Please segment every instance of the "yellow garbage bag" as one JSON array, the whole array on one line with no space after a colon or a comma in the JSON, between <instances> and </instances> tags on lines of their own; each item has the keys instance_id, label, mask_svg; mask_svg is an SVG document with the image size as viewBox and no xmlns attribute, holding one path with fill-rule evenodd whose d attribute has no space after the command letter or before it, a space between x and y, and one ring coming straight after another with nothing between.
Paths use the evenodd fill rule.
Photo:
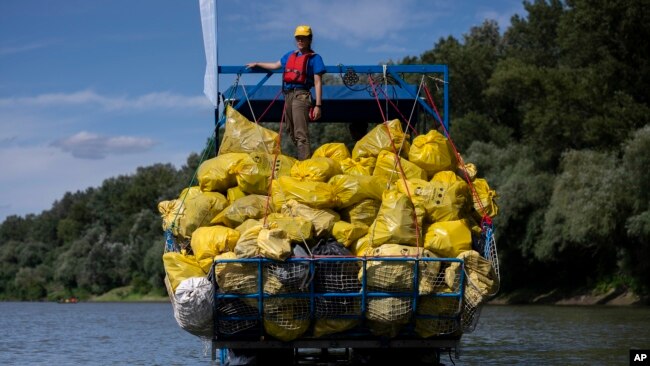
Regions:
<instances>
[{"instance_id":1,"label":"yellow garbage bag","mask_svg":"<svg viewBox=\"0 0 650 366\"><path fill-rule=\"evenodd\" d=\"M396 190L389 190L384 192L381 206L376 219L369 229L368 234L370 241L371 247L377 247L385 243L412 245L417 245L418 239L416 228L416 218L413 204L407 196Z\"/></svg>"},{"instance_id":2,"label":"yellow garbage bag","mask_svg":"<svg viewBox=\"0 0 650 366\"><path fill-rule=\"evenodd\" d=\"M283 176L272 182L272 198L273 204L276 209L280 209L287 201L292 200L302 203L314 208L332 208L337 206L337 198L332 188L329 184L324 182L302 181L297 180L291 177Z\"/></svg>"},{"instance_id":3,"label":"yellow garbage bag","mask_svg":"<svg viewBox=\"0 0 650 366\"><path fill-rule=\"evenodd\" d=\"M425 135L420 135L414 138L413 142L408 155L409 161L424 169L429 177L440 171L456 169L456 160L451 145L445 136L435 130L431 130Z\"/></svg>"},{"instance_id":4,"label":"yellow garbage bag","mask_svg":"<svg viewBox=\"0 0 650 366\"><path fill-rule=\"evenodd\" d=\"M299 337L306 332L310 325L309 310L310 312L309 299L299 298L269 298L264 301L264 330L270 335L280 340L285 342L293 340Z\"/></svg>"},{"instance_id":5,"label":"yellow garbage bag","mask_svg":"<svg viewBox=\"0 0 650 366\"><path fill-rule=\"evenodd\" d=\"M222 210L225 199L223 196L219 197L213 194L208 195L203 193L196 187L192 187L183 191L177 200L163 201L159 203L158 208L163 220L163 230L172 229L172 235L190 238L193 232L199 227L209 225L211 220Z\"/></svg>"},{"instance_id":6,"label":"yellow garbage bag","mask_svg":"<svg viewBox=\"0 0 650 366\"><path fill-rule=\"evenodd\" d=\"M416 318L415 330L418 335L424 338L428 338L434 336L455 334L459 334L461 328L459 323L453 317L460 317L461 309L461 297L446 296L444 297L423 296L419 298L417 309L417 314L422 315L437 316L441 318ZM446 290L440 293L448 293L452 291Z\"/></svg>"},{"instance_id":7,"label":"yellow garbage bag","mask_svg":"<svg viewBox=\"0 0 650 366\"><path fill-rule=\"evenodd\" d=\"M478 252L471 250L459 254L457 258L464 260L465 271L469 277L465 282L467 286L471 285L475 286L477 291L487 297L495 294L499 285L499 279L490 261L481 256ZM455 291L459 290L460 281L458 280L461 269L460 263L452 261L445 271L445 280L449 288Z\"/></svg>"},{"instance_id":8,"label":"yellow garbage bag","mask_svg":"<svg viewBox=\"0 0 650 366\"><path fill-rule=\"evenodd\" d=\"M369 321L368 324L371 331L374 335L392 338L398 335L403 325L408 323L412 315L413 310L413 300L409 297L386 297L382 298L369 298L368 303L366 316Z\"/></svg>"},{"instance_id":9,"label":"yellow garbage bag","mask_svg":"<svg viewBox=\"0 0 650 366\"><path fill-rule=\"evenodd\" d=\"M279 137L277 132L265 128L250 121L229 105L226 108L225 132L220 145L219 155L232 152L241 153L261 152L274 153L279 149Z\"/></svg>"},{"instance_id":10,"label":"yellow garbage bag","mask_svg":"<svg viewBox=\"0 0 650 366\"><path fill-rule=\"evenodd\" d=\"M219 260L231 260L238 259L237 255L233 252L226 252L216 256L214 259L216 263L215 267L216 281L220 289L226 293L245 294L254 294L258 293L258 274L257 276L258 266L256 262L219 262ZM252 306L257 306L257 301L250 301Z\"/></svg>"},{"instance_id":11,"label":"yellow garbage bag","mask_svg":"<svg viewBox=\"0 0 650 366\"><path fill-rule=\"evenodd\" d=\"M426 180L418 179L410 179L408 180L400 180L396 181L396 186L397 190L411 197L411 201L413 202L418 222L419 227L421 227L425 224L429 214L433 209L432 201L434 194L434 185Z\"/></svg>"},{"instance_id":12,"label":"yellow garbage bag","mask_svg":"<svg viewBox=\"0 0 650 366\"><path fill-rule=\"evenodd\" d=\"M273 223L286 232L288 237L291 241L302 242L312 238L313 226L312 222L300 217L293 217L285 215L281 213L271 213L266 219L268 223Z\"/></svg>"},{"instance_id":13,"label":"yellow garbage bag","mask_svg":"<svg viewBox=\"0 0 650 366\"><path fill-rule=\"evenodd\" d=\"M343 160L339 162L341 167L342 173L349 175L372 175L376 164L376 158L374 157L348 158Z\"/></svg>"},{"instance_id":14,"label":"yellow garbage bag","mask_svg":"<svg viewBox=\"0 0 650 366\"><path fill-rule=\"evenodd\" d=\"M240 225L249 218L258 219L264 217L268 208L268 213L273 212L273 208L269 201L267 208L267 196L257 195L253 194L251 195L245 196L237 200L231 205L215 216L211 223L214 224L221 224L231 228L234 228Z\"/></svg>"},{"instance_id":15,"label":"yellow garbage bag","mask_svg":"<svg viewBox=\"0 0 650 366\"><path fill-rule=\"evenodd\" d=\"M184 214L184 207L181 200L177 199L172 200L167 200L159 202L157 207L161 217L162 221L162 227L163 231L167 231L169 229L174 225L174 235L178 235L178 221L179 215Z\"/></svg>"},{"instance_id":16,"label":"yellow garbage bag","mask_svg":"<svg viewBox=\"0 0 650 366\"><path fill-rule=\"evenodd\" d=\"M476 178L477 172L477 167L472 163L467 163L459 167L458 165L458 167L456 171L458 176L465 178L465 174L467 174L467 176L472 182Z\"/></svg>"},{"instance_id":17,"label":"yellow garbage bag","mask_svg":"<svg viewBox=\"0 0 650 366\"><path fill-rule=\"evenodd\" d=\"M236 185L236 180L235 176L231 171L232 168L237 165L240 161L249 155L242 153L226 153L202 162L197 171L197 177L201 191L214 191L225 192L227 189Z\"/></svg>"},{"instance_id":18,"label":"yellow garbage bag","mask_svg":"<svg viewBox=\"0 0 650 366\"><path fill-rule=\"evenodd\" d=\"M240 234L246 231L254 226L261 225L263 225L262 224L261 220L255 219L248 219L234 229L241 233Z\"/></svg>"},{"instance_id":19,"label":"yellow garbage bag","mask_svg":"<svg viewBox=\"0 0 650 366\"><path fill-rule=\"evenodd\" d=\"M373 249L370 244L369 234L367 234L351 244L352 245L348 248L354 256L360 257L364 257L368 255Z\"/></svg>"},{"instance_id":20,"label":"yellow garbage bag","mask_svg":"<svg viewBox=\"0 0 650 366\"><path fill-rule=\"evenodd\" d=\"M239 186L228 188L226 196L229 203L230 204L231 204L238 199L243 197L247 195L241 190Z\"/></svg>"},{"instance_id":21,"label":"yellow garbage bag","mask_svg":"<svg viewBox=\"0 0 650 366\"><path fill-rule=\"evenodd\" d=\"M325 157L330 158L337 162L341 162L341 161L350 157L350 153L348 149L344 143L325 143L316 149L312 155L312 158L321 157Z\"/></svg>"},{"instance_id":22,"label":"yellow garbage bag","mask_svg":"<svg viewBox=\"0 0 650 366\"><path fill-rule=\"evenodd\" d=\"M314 230L314 236L318 237L326 235L330 233L336 221L340 220L339 214L332 210L328 209L315 209L300 203L294 200L289 200L282 206L281 213L290 217L299 217L312 223Z\"/></svg>"},{"instance_id":23,"label":"yellow garbage bag","mask_svg":"<svg viewBox=\"0 0 650 366\"><path fill-rule=\"evenodd\" d=\"M351 329L355 327L359 324L359 320L355 319L348 319L326 318L317 318L314 323L313 336L318 338L326 335L338 333Z\"/></svg>"},{"instance_id":24,"label":"yellow garbage bag","mask_svg":"<svg viewBox=\"0 0 650 366\"><path fill-rule=\"evenodd\" d=\"M213 193L212 191L208 192L200 191L200 187L196 186L189 188L185 188L179 196L181 200L184 195L185 190L194 190L199 191L206 196L214 199L213 208L213 212L220 212L224 209L229 205L228 199L222 193L214 191Z\"/></svg>"},{"instance_id":25,"label":"yellow garbage bag","mask_svg":"<svg viewBox=\"0 0 650 366\"><path fill-rule=\"evenodd\" d=\"M390 151L386 150L383 150L379 153L373 174L373 176L383 177L391 182L394 182L398 180L409 179L418 179L427 180L427 173L423 169L403 158L399 158L400 165L397 164L397 155ZM403 170L404 176L402 173Z\"/></svg>"},{"instance_id":26,"label":"yellow garbage bag","mask_svg":"<svg viewBox=\"0 0 650 366\"><path fill-rule=\"evenodd\" d=\"M366 270L367 280L366 282L369 289L381 291L398 292L408 292L413 290L415 269L415 261L393 261L381 260L382 257L403 257L426 258L436 258L435 254L428 250L420 247L416 247L393 244L385 244L366 252L366 256L373 258L367 261ZM438 273L440 272L441 262L437 261L429 261L421 260L419 264L418 287L419 294L423 295L433 293L436 289ZM363 279L363 270L361 269L358 275L360 283Z\"/></svg>"},{"instance_id":27,"label":"yellow garbage bag","mask_svg":"<svg viewBox=\"0 0 650 366\"><path fill-rule=\"evenodd\" d=\"M463 298L464 302L462 314L462 324L464 328L470 327L478 313L476 310L480 306L498 291L500 281L494 269L489 261L481 256L478 252L471 250L460 254L458 258L464 260L464 272L467 276L464 285L465 290ZM452 262L445 271L445 280L450 288L454 291L459 291L460 279L462 268L461 264L456 262Z\"/></svg>"},{"instance_id":28,"label":"yellow garbage bag","mask_svg":"<svg viewBox=\"0 0 650 366\"><path fill-rule=\"evenodd\" d=\"M353 224L348 222L342 221L337 221L334 225L332 230L332 234L337 241L342 244L346 247L349 247L361 237L367 234L368 230L368 226L361 223L357 223Z\"/></svg>"},{"instance_id":29,"label":"yellow garbage bag","mask_svg":"<svg viewBox=\"0 0 650 366\"><path fill-rule=\"evenodd\" d=\"M401 144L408 139L408 135L404 134L400 121L395 119L378 125L371 130L361 139L355 145L352 152L352 158L374 157L378 156L381 150L388 150L393 151L393 145L399 151ZM408 143L403 146L401 156L408 157Z\"/></svg>"},{"instance_id":30,"label":"yellow garbage bag","mask_svg":"<svg viewBox=\"0 0 650 366\"><path fill-rule=\"evenodd\" d=\"M273 171L273 178L289 175L296 160L292 157L280 154L276 156L260 152L255 152L249 154L230 170L235 173L237 184L244 193L268 195L272 169Z\"/></svg>"},{"instance_id":31,"label":"yellow garbage bag","mask_svg":"<svg viewBox=\"0 0 650 366\"><path fill-rule=\"evenodd\" d=\"M271 225L270 228L264 228L261 224L252 227L241 234L239 239L235 247L235 254L240 258L246 258L263 257L278 260L283 260L287 258L291 255L291 247L289 239L284 231L275 227L275 225Z\"/></svg>"},{"instance_id":32,"label":"yellow garbage bag","mask_svg":"<svg viewBox=\"0 0 650 366\"><path fill-rule=\"evenodd\" d=\"M472 239L470 229L466 220L456 220L452 221L446 221L433 223L427 229L424 241L424 247L440 257L445 258L454 258L464 252L472 249Z\"/></svg>"},{"instance_id":33,"label":"yellow garbage bag","mask_svg":"<svg viewBox=\"0 0 650 366\"><path fill-rule=\"evenodd\" d=\"M276 228L270 229L263 228L259 233L257 242L259 249L259 255L266 258L282 261L288 258L291 254L291 247L290 240L284 230Z\"/></svg>"},{"instance_id":34,"label":"yellow garbage bag","mask_svg":"<svg viewBox=\"0 0 650 366\"><path fill-rule=\"evenodd\" d=\"M262 224L259 224L252 227L245 231L240 233L240 237L236 243L234 251L237 257L242 258L253 258L259 256L258 238L260 233L263 228Z\"/></svg>"},{"instance_id":35,"label":"yellow garbage bag","mask_svg":"<svg viewBox=\"0 0 650 366\"><path fill-rule=\"evenodd\" d=\"M227 251L233 251L240 235L238 231L222 226L209 226L207 227L200 227L193 232L190 244L196 259L203 270L207 273L209 272L213 262L213 258L217 255Z\"/></svg>"},{"instance_id":36,"label":"yellow garbage bag","mask_svg":"<svg viewBox=\"0 0 650 366\"><path fill-rule=\"evenodd\" d=\"M341 217L342 219L351 223L361 223L370 226L375 220L381 204L381 200L369 199L365 199L357 203L347 207L341 210Z\"/></svg>"},{"instance_id":37,"label":"yellow garbage bag","mask_svg":"<svg viewBox=\"0 0 650 366\"><path fill-rule=\"evenodd\" d=\"M342 208L348 207L358 203L366 199L381 200L386 187L386 181L381 178L371 176L351 175L335 175L328 182L333 192L336 197L337 207Z\"/></svg>"},{"instance_id":38,"label":"yellow garbage bag","mask_svg":"<svg viewBox=\"0 0 650 366\"><path fill-rule=\"evenodd\" d=\"M168 252L163 254L163 262L165 271L173 289L171 290L175 292L179 284L184 280L194 277L203 277L207 274L202 269L194 256L184 254L176 252Z\"/></svg>"},{"instance_id":39,"label":"yellow garbage bag","mask_svg":"<svg viewBox=\"0 0 650 366\"><path fill-rule=\"evenodd\" d=\"M486 180L482 178L478 178L473 181L473 186L478 196L479 200L473 196L473 205L475 210L481 215L486 214L490 217L495 217L498 212L498 207L495 200L498 196L495 190L491 190Z\"/></svg>"},{"instance_id":40,"label":"yellow garbage bag","mask_svg":"<svg viewBox=\"0 0 650 366\"><path fill-rule=\"evenodd\" d=\"M341 173L341 169L339 163L332 159L327 157L317 157L296 162L291 169L291 177L301 181L307 181L326 182L333 176Z\"/></svg>"},{"instance_id":41,"label":"yellow garbage bag","mask_svg":"<svg viewBox=\"0 0 650 366\"><path fill-rule=\"evenodd\" d=\"M432 198L429 215L430 222L449 221L457 220L465 216L469 209L469 205L472 201L467 183L451 171L443 171L435 174L431 181L435 193Z\"/></svg>"}]
</instances>

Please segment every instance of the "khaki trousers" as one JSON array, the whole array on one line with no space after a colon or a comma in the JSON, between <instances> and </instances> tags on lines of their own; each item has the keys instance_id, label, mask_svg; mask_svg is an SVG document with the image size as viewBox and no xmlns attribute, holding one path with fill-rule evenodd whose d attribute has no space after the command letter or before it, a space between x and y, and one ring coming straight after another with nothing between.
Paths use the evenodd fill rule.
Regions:
<instances>
[{"instance_id":1,"label":"khaki trousers","mask_svg":"<svg viewBox=\"0 0 650 366\"><path fill-rule=\"evenodd\" d=\"M285 118L288 128L290 137L297 148L299 160L304 160L311 157L310 143L308 130L309 114L309 109L311 105L311 95L308 90L294 89L285 91Z\"/></svg>"}]
</instances>

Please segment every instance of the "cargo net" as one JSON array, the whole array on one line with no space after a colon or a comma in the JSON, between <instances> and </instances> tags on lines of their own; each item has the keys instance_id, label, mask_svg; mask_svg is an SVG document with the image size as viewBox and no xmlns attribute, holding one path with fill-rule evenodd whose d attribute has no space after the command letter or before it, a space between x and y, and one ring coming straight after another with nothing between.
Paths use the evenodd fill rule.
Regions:
<instances>
[{"instance_id":1,"label":"cargo net","mask_svg":"<svg viewBox=\"0 0 650 366\"><path fill-rule=\"evenodd\" d=\"M309 260L294 259L287 262L262 261L261 268L258 261L216 262L215 271L219 293L250 295L242 298L222 298L217 301L217 333L224 335L232 335L258 326L262 319L265 332L281 340L295 339L305 332L314 318L315 336L341 332L359 325L361 316L365 316L369 330L377 336L395 337L407 327L423 338L444 335L452 335L474 331L483 304L498 290L497 266L493 260L497 257L493 239L488 234L483 249L488 259L476 251L470 251L456 259L438 258L431 256L396 258L366 257L364 272L361 259L339 258L320 258L313 261L314 271L311 278ZM366 312L362 315L362 282L367 287ZM260 304L258 269L262 268L263 278L262 283L264 298ZM306 294L313 292L313 309ZM263 310L263 318L259 316L260 305Z\"/></svg>"},{"instance_id":2,"label":"cargo net","mask_svg":"<svg viewBox=\"0 0 650 366\"><path fill-rule=\"evenodd\" d=\"M464 260L464 265L463 269L466 280L463 307L461 317L463 332L470 333L476 329L483 305L498 292L500 281L499 266L495 239L492 226L485 226L481 240L482 248L480 256L474 256L470 255L462 256Z\"/></svg>"},{"instance_id":3,"label":"cargo net","mask_svg":"<svg viewBox=\"0 0 650 366\"><path fill-rule=\"evenodd\" d=\"M439 335L456 334L461 331L460 320L462 299L461 284L461 276L447 276L447 268L454 263L459 267L460 261L452 262L444 259L430 258L425 258L406 260L389 260L372 259L368 261L366 272L367 280L366 285L369 292L395 293L395 296L373 296L368 301L367 312L366 316L369 321L369 328L376 335L393 337L397 335L415 315L415 332L422 337L426 338ZM412 296L398 296L405 293L412 293ZM413 300L417 298L417 303Z\"/></svg>"},{"instance_id":4,"label":"cargo net","mask_svg":"<svg viewBox=\"0 0 650 366\"><path fill-rule=\"evenodd\" d=\"M316 263L314 282L314 289L317 294L334 293L343 293L358 294L361 289L361 284L357 277L361 264L357 261L343 260L336 261L332 260L321 260ZM315 318L335 318L345 315L361 315L361 299L357 296L317 296L315 299Z\"/></svg>"},{"instance_id":5,"label":"cargo net","mask_svg":"<svg viewBox=\"0 0 650 366\"><path fill-rule=\"evenodd\" d=\"M232 299L220 297L217 302L217 333L223 335L231 335L258 326L260 301L259 294L259 261L217 261L215 267L216 281L219 288L218 294L250 295L246 297ZM271 297L263 300L264 324L267 332L279 338L303 328L306 321L309 325L309 299L282 297ZM304 293L309 287L309 265L307 261L291 261L289 262L266 262L262 263L263 279L263 293L269 295Z\"/></svg>"},{"instance_id":6,"label":"cargo net","mask_svg":"<svg viewBox=\"0 0 650 366\"><path fill-rule=\"evenodd\" d=\"M309 287L309 265L307 261L292 261L290 262L270 262L264 264L264 293L273 295L274 294L299 293L307 291Z\"/></svg>"},{"instance_id":7,"label":"cargo net","mask_svg":"<svg viewBox=\"0 0 650 366\"><path fill-rule=\"evenodd\" d=\"M258 309L254 306L258 301L255 299L237 299L239 298L229 299L223 298L218 301L216 306L217 316L217 326L218 334L223 335L233 335L258 326Z\"/></svg>"}]
</instances>

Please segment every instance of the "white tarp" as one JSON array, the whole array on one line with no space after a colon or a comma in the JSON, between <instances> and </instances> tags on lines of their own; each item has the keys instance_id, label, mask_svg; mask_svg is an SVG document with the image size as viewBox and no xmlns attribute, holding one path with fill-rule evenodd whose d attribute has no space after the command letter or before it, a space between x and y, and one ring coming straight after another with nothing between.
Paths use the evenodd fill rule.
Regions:
<instances>
[{"instance_id":1,"label":"white tarp","mask_svg":"<svg viewBox=\"0 0 650 366\"><path fill-rule=\"evenodd\" d=\"M218 86L217 67L217 16L216 11L217 7L216 0L199 0L203 36L206 59L206 67L204 79L204 94L216 108L217 105Z\"/></svg>"}]
</instances>

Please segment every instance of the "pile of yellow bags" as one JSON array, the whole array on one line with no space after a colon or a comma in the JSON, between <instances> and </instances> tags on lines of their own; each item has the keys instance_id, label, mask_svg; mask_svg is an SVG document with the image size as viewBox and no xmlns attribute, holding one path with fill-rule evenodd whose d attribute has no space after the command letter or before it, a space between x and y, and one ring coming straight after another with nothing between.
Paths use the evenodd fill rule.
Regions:
<instances>
[{"instance_id":1,"label":"pile of yellow bags","mask_svg":"<svg viewBox=\"0 0 650 366\"><path fill-rule=\"evenodd\" d=\"M173 292L183 279L207 275L215 259L251 258L259 256L281 261L291 256L296 243L311 245L321 238L333 237L357 256L394 256L461 257L472 250L472 237L481 232L478 223L482 214L497 215L496 195L484 179L476 178L475 166L468 164L476 194L475 199L467 182L457 174L458 163L447 139L435 130L415 138L411 144L398 119L376 126L350 150L342 143L327 143L315 150L312 158L302 161L280 154L278 134L248 120L231 107L227 107L225 131L218 156L202 162L197 173L197 185L185 189L176 199L160 202L158 208L162 218L164 230L170 230L177 240L191 243L182 253L165 253L163 259ZM295 317L305 305L295 299L278 299L264 306L271 313L265 322L267 333L283 340L296 339L308 328L302 315ZM368 265L368 284L383 290L397 288L407 291L412 290L413 266L378 261ZM377 299L369 307L369 317L376 323L379 334L395 334L395 326L410 318L412 309L403 299ZM216 266L216 280L222 290L240 293L257 293L257 270L232 261ZM441 269L439 261L420 266L421 278L435 278ZM455 290L453 286L432 285L419 281L420 294ZM492 274L481 271L477 281L497 280ZM426 302L425 313L435 312L436 300ZM477 297L490 291L473 291L470 296ZM457 269L448 270L451 279Z\"/></svg>"}]
</instances>

